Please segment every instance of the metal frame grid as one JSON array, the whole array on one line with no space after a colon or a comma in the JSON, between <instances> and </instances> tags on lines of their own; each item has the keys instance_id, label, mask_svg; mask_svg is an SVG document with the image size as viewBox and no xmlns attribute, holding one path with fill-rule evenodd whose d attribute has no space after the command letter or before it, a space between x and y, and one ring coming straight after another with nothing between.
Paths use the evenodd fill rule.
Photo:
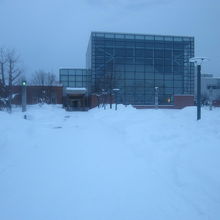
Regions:
<instances>
[{"instance_id":1,"label":"metal frame grid","mask_svg":"<svg viewBox=\"0 0 220 220\"><path fill-rule=\"evenodd\" d=\"M111 93L114 88L120 89L119 95L119 102L124 104L147 105L155 104L155 87L159 87L159 105L165 105L172 104L174 94L194 94L194 65L189 62L189 59L194 56L194 37L188 37L153 35L129 34L113 33L92 32L87 52L87 68L91 70L92 77L91 80L92 91L98 93L104 90Z\"/></svg>"}]
</instances>

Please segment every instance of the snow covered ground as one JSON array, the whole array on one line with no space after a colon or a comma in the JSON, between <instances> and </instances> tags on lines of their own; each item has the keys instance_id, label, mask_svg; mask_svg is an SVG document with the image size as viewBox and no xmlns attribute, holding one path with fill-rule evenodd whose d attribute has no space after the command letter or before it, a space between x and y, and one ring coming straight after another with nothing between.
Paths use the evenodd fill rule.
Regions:
<instances>
[{"instance_id":1,"label":"snow covered ground","mask_svg":"<svg viewBox=\"0 0 220 220\"><path fill-rule=\"evenodd\" d=\"M203 108L201 121L196 121L196 108L191 107L180 110L137 110L132 108L120 106L118 111L111 110L95 109L88 112L66 112L59 106L28 106L28 120L24 120L20 109L14 109L13 115L0 111L0 220L7 220L163 220L220 220L220 108L209 111Z\"/></svg>"}]
</instances>

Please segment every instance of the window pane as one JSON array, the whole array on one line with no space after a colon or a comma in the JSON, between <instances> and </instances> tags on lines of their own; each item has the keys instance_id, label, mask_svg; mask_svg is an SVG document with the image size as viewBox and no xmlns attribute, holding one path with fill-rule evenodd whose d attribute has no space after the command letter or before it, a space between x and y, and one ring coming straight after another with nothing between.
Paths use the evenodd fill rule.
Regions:
<instances>
[{"instance_id":1,"label":"window pane","mask_svg":"<svg viewBox=\"0 0 220 220\"><path fill-rule=\"evenodd\" d=\"M153 50L151 49L145 49L144 53L144 57L147 58L152 58L153 56Z\"/></svg>"}]
</instances>

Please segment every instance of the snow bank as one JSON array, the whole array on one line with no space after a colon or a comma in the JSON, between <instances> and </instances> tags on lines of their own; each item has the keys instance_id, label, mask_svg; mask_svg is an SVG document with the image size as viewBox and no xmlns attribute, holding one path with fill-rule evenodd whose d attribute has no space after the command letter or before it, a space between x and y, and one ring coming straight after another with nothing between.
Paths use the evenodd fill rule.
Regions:
<instances>
[{"instance_id":1,"label":"snow bank","mask_svg":"<svg viewBox=\"0 0 220 220\"><path fill-rule=\"evenodd\" d=\"M32 220L77 219L112 220L123 219L152 220L171 219L215 220L220 218L220 164L219 160L220 150L220 108L209 111L203 108L201 121L196 121L196 109L191 107L180 110L137 110L131 107L119 106L118 111L108 109L104 110L96 108L88 112L66 112L59 106L41 106L28 107L27 120L24 120L20 109L15 109L13 115L0 111L0 187L0 219L7 220Z\"/></svg>"}]
</instances>

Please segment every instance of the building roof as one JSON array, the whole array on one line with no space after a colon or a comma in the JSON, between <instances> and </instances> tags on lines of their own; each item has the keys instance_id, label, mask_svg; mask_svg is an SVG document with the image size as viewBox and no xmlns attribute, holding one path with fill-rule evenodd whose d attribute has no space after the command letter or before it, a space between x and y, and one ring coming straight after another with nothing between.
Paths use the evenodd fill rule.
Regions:
<instances>
[{"instance_id":1,"label":"building roof","mask_svg":"<svg viewBox=\"0 0 220 220\"><path fill-rule=\"evenodd\" d=\"M84 94L88 91L87 90L86 88L79 88L71 87L68 87L64 88L64 93L70 95L78 95L76 94L81 95L79 94Z\"/></svg>"},{"instance_id":2,"label":"building roof","mask_svg":"<svg viewBox=\"0 0 220 220\"><path fill-rule=\"evenodd\" d=\"M167 37L182 38L189 38L194 39L194 36L190 36L174 35L169 35L155 34L151 34L135 33L128 33L124 32L126 33L120 32L107 32L97 31L93 31L92 30L91 35L94 34L109 34L122 35L126 35L141 36L147 36L162 37Z\"/></svg>"}]
</instances>

